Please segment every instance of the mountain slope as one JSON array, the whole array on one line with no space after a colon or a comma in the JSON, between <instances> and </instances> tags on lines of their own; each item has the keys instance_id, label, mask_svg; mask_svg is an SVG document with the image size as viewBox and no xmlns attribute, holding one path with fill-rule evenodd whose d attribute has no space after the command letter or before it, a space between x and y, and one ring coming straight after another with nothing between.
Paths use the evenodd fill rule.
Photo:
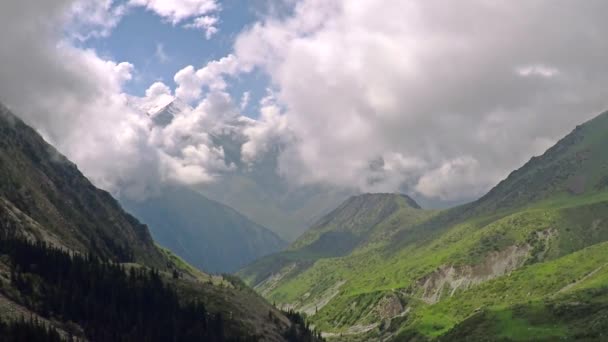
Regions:
<instances>
[{"instance_id":1,"label":"mountain slope","mask_svg":"<svg viewBox=\"0 0 608 342\"><path fill-rule=\"evenodd\" d=\"M40 322L23 328L53 327L65 338L71 335L85 339L105 341L126 340L168 340L166 334L176 332L174 338L207 338L220 341L231 339L250 340L285 341L289 336L296 340L315 341L299 317L279 311L236 279L207 275L190 266L167 250L158 248L150 236L147 227L125 212L109 194L94 187L75 166L48 144L32 129L0 105L0 309L0 320L3 326L32 318Z\"/></svg>"},{"instance_id":2,"label":"mountain slope","mask_svg":"<svg viewBox=\"0 0 608 342\"><path fill-rule=\"evenodd\" d=\"M292 244L286 251L260 259L238 272L239 276L262 293L267 294L275 291L278 284L289 281L302 287L303 283L298 283L301 275L305 274L327 260L338 260L342 257L361 254L365 251L374 249L391 241L398 232L414 226L433 216L436 212L422 210L414 201L405 195L395 194L365 194L350 198L339 207L321 219L306 233ZM329 284L321 278L315 278L321 282L314 286L327 290L322 284ZM285 296L279 292L270 297L274 300ZM281 298L278 302L284 302L285 298ZM314 305L318 309L320 305Z\"/></svg>"},{"instance_id":3,"label":"mountain slope","mask_svg":"<svg viewBox=\"0 0 608 342\"><path fill-rule=\"evenodd\" d=\"M112 258L121 261L134 261L153 266L161 266L163 261L146 227L124 211L109 193L95 188L80 172L74 164L69 161L48 144L33 130L0 105L0 212L4 213L3 219L15 229L26 231L32 234L43 234L53 240L61 241L64 246L76 251L91 251L105 258Z\"/></svg>"},{"instance_id":4,"label":"mountain slope","mask_svg":"<svg viewBox=\"0 0 608 342\"><path fill-rule=\"evenodd\" d=\"M230 273L258 258L278 251L287 245L277 235L265 228L252 222L234 210L219 203L208 199L192 190L174 187L163 190L159 197L152 197L140 202L122 200L126 208L150 226L154 238L162 245L170 249L190 263L208 272L221 273Z\"/></svg>"},{"instance_id":5,"label":"mountain slope","mask_svg":"<svg viewBox=\"0 0 608 342\"><path fill-rule=\"evenodd\" d=\"M584 124L579 126L540 157L534 157L523 167L511 173L507 179L500 183L486 195L467 207L467 211L478 213L522 207L542 200L559 196L580 195L608 189L608 154L605 149L608 129L608 111Z\"/></svg>"},{"instance_id":6,"label":"mountain slope","mask_svg":"<svg viewBox=\"0 0 608 342\"><path fill-rule=\"evenodd\" d=\"M478 201L441 212L428 212L416 209L418 220L400 213L402 209L377 221L373 214L364 216L370 221L365 222L356 210L343 217L339 226L365 232L389 231L384 237L359 243L345 253L309 258L302 251L311 244L300 244L311 236L318 236L316 227L290 247L289 252L267 257L245 268L238 274L266 297L282 305L308 313L312 322L329 336L349 341L393 338L397 340L466 340L469 333L481 340L490 336L510 340L553 340L557 338L574 338L587 331L591 339L600 339L602 324L591 327L584 322L604 322L607 302L604 294L608 284L603 265L608 264L608 258L604 252L608 234L608 155L604 152L608 143L608 112L579 127L540 157L534 158ZM579 318L563 312L577 306L581 310Z\"/></svg>"}]
</instances>

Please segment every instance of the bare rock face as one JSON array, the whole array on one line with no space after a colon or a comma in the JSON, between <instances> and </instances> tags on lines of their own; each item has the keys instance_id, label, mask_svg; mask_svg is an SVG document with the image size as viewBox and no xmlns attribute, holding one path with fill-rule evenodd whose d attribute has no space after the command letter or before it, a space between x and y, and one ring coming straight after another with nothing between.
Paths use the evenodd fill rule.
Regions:
<instances>
[{"instance_id":1,"label":"bare rock face","mask_svg":"<svg viewBox=\"0 0 608 342\"><path fill-rule=\"evenodd\" d=\"M389 294L382 298L376 305L375 310L380 318L384 320L386 319L390 319L399 315L405 310L400 300L397 295L393 294Z\"/></svg>"},{"instance_id":2,"label":"bare rock face","mask_svg":"<svg viewBox=\"0 0 608 342\"><path fill-rule=\"evenodd\" d=\"M437 270L418 281L416 288L422 289L421 299L430 304L436 303L445 296L452 296L456 291L468 289L470 287L481 283L504 275L522 266L529 256L532 249L528 244L518 246L511 246L499 252L492 252L488 254L482 263L475 265L458 266L446 265L441 267Z\"/></svg>"}]
</instances>

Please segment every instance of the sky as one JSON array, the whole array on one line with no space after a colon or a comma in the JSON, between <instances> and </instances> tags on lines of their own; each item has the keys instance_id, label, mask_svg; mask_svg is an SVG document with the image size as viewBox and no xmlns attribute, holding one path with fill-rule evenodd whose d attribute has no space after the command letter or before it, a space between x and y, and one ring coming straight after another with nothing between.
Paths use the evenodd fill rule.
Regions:
<instances>
[{"instance_id":1,"label":"sky","mask_svg":"<svg viewBox=\"0 0 608 342\"><path fill-rule=\"evenodd\" d=\"M387 1L377 0L277 0L273 1L205 0L11 0L0 3L0 18L5 29L0 38L0 99L70 158L97 185L120 196L143 197L162 184L199 184L215 181L236 168L226 161L224 149L214 145L211 137L219 132L239 135L245 140L240 153L245 164L253 165L276 146L281 146L276 173L295 185L322 184L368 192L406 191L419 197L448 202L475 199L535 155L540 154L575 127L608 108L608 39L607 2L601 1L534 0L525 2L472 0L449 2L434 0ZM154 110L174 100L181 106L174 120L166 126L153 125Z\"/></svg>"}]
</instances>

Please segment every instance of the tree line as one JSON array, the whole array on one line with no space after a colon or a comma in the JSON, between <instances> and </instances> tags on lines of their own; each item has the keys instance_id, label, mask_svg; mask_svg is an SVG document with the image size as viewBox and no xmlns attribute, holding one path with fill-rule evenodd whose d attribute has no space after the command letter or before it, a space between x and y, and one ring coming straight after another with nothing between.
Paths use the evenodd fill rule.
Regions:
<instances>
[{"instance_id":1,"label":"tree line","mask_svg":"<svg viewBox=\"0 0 608 342\"><path fill-rule=\"evenodd\" d=\"M9 322L5 322L0 319L0 340L6 342L38 341L39 342L62 342L62 338L56 329L45 325L31 318L27 321L22 316L21 319Z\"/></svg>"},{"instance_id":2,"label":"tree line","mask_svg":"<svg viewBox=\"0 0 608 342\"><path fill-rule=\"evenodd\" d=\"M226 324L223 315L209 313L202 302L195 301L181 303L175 290L164 282L157 270L133 267L126 268L122 265L103 260L91 255L71 254L40 242L33 243L4 232L0 236L0 254L8 257L11 273L11 281L18 294L6 293L13 299L45 318L51 318L64 322L72 322L83 331L67 331L74 335L83 334L88 340L96 341L226 341ZM20 322L11 324L3 323L1 328L6 330L27 331L43 334L34 325ZM238 340L257 340L254 336ZM24 339L46 341L44 336L39 339Z\"/></svg>"}]
</instances>

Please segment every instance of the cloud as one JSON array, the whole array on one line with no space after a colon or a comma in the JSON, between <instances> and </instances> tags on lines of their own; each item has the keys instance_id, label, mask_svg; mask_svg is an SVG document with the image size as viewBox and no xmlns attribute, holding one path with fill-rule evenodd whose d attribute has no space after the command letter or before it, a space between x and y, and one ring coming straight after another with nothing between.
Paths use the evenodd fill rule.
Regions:
<instances>
[{"instance_id":1,"label":"cloud","mask_svg":"<svg viewBox=\"0 0 608 342\"><path fill-rule=\"evenodd\" d=\"M176 25L190 25L198 18L216 15L220 8L215 1L130 1L126 8L112 1L26 0L0 3L0 19L5 30L0 38L0 98L77 164L94 183L120 196L141 197L153 192L166 183L192 184L214 181L237 166L226 162L225 151L214 143L214 136L233 135L243 139L242 158L250 166L280 145L279 173L294 184L320 183L369 191L409 191L431 199L452 200L478 196L531 156L540 153L576 125L604 109L608 101L608 72L605 68L608 45L602 34L608 31L608 23L602 16L608 8L605 2L538 1L527 3L471 1L451 5L439 0L402 2L305 0L294 3L294 10L271 15L247 28L236 40L234 53L198 68L190 65L175 73L175 90L160 81L151 85L142 98L128 95L123 91L137 67L127 62L107 60L92 50L78 48L77 40L104 35L118 22L104 19L109 12L119 20L129 7L143 6ZM255 69L269 75L271 92L261 101L259 120L245 119L240 113L249 101L246 95L236 100L230 97L230 80ZM161 113L170 119L158 126L153 119Z\"/></svg>"},{"instance_id":2,"label":"cloud","mask_svg":"<svg viewBox=\"0 0 608 342\"><path fill-rule=\"evenodd\" d=\"M177 113L172 122L166 126L157 126L153 128L150 137L151 145L161 153L163 165L160 166L166 180L191 185L212 181L226 172L233 170L234 165L226 163L223 148L215 145L212 140L210 134L216 134L225 128L225 122L238 116L237 110L228 94L221 92L212 92L194 108L187 108Z\"/></svg>"},{"instance_id":3,"label":"cloud","mask_svg":"<svg viewBox=\"0 0 608 342\"><path fill-rule=\"evenodd\" d=\"M277 105L273 94L270 92L267 96L260 101L260 118L251 125L244 129L243 133L247 140L242 147L242 158L245 163L252 164L257 158L260 155L268 152L271 146L283 145L289 137L289 133L286 116L282 114L280 109Z\"/></svg>"},{"instance_id":4,"label":"cloud","mask_svg":"<svg viewBox=\"0 0 608 342\"><path fill-rule=\"evenodd\" d=\"M249 91L247 91L242 94L242 95L240 103L240 108L242 111L246 109L249 105L251 94Z\"/></svg>"},{"instance_id":5,"label":"cloud","mask_svg":"<svg viewBox=\"0 0 608 342\"><path fill-rule=\"evenodd\" d=\"M227 88L227 84L225 80L225 76L236 75L241 69L240 65L235 55L229 55L216 61L212 61L202 68L197 70L192 66L188 66L176 73L174 80L177 85L176 94L177 97L190 102L200 98L205 88L211 91L222 91Z\"/></svg>"},{"instance_id":6,"label":"cloud","mask_svg":"<svg viewBox=\"0 0 608 342\"><path fill-rule=\"evenodd\" d=\"M415 188L420 194L430 197L439 197L440 199L448 201L457 199L463 193L480 193L486 190L486 182L494 180L492 179L480 179L479 176L484 174L484 171L477 160L469 156L462 156L454 159L445 161L437 168L427 171L418 181Z\"/></svg>"},{"instance_id":7,"label":"cloud","mask_svg":"<svg viewBox=\"0 0 608 342\"><path fill-rule=\"evenodd\" d=\"M121 6L125 8L134 7L143 7L161 17L169 22L173 25L177 25L186 22L183 26L184 28L202 30L205 34L207 40L211 39L219 30L217 26L219 23L219 17L215 14L220 11L221 7L216 0L129 0L126 5ZM113 0L103 0L112 4ZM86 1L94 1L92 0L83 0Z\"/></svg>"},{"instance_id":8,"label":"cloud","mask_svg":"<svg viewBox=\"0 0 608 342\"><path fill-rule=\"evenodd\" d=\"M532 156L539 153L574 127L605 109L608 104L608 72L604 65L608 54L608 43L603 37L608 30L608 23L602 15L608 8L604 1L573 2L569 1L491 2L479 0L447 4L443 1L391 1L304 0L296 3L290 14L270 15L241 34L235 43L235 54L242 65L258 68L268 74L276 91L276 101L294 139L281 156L281 171L287 178L300 183L325 183L357 187L364 191L401 189L440 199L471 198L478 196ZM244 155L254 155L252 144L245 146Z\"/></svg>"},{"instance_id":9,"label":"cloud","mask_svg":"<svg viewBox=\"0 0 608 342\"><path fill-rule=\"evenodd\" d=\"M170 21L174 25L178 24L185 20L195 17L199 17L209 13L217 11L220 8L218 4L215 0L129 0L129 6L140 6L145 8Z\"/></svg>"},{"instance_id":10,"label":"cloud","mask_svg":"<svg viewBox=\"0 0 608 342\"><path fill-rule=\"evenodd\" d=\"M109 36L111 32L128 12L128 7L122 3L117 4L115 0L80 0L78 1L71 1L71 7L67 14L68 18L66 26L66 30L71 38L81 41L85 41L91 38L99 38Z\"/></svg>"},{"instance_id":11,"label":"cloud","mask_svg":"<svg viewBox=\"0 0 608 342\"><path fill-rule=\"evenodd\" d=\"M172 90L161 82L153 83L141 99L124 93L124 86L132 79L135 66L129 63L104 59L93 50L77 48L64 35L63 27L75 28L71 22L74 8L83 8L79 2L56 0L43 1L24 0L16 2L0 2L0 19L6 26L0 40L3 48L0 52L0 99L78 165L85 175L97 185L119 196L140 198L156 192L166 183L177 182L189 184L211 180L218 170L230 170L223 162L223 151L211 145L203 132L197 132L202 126L183 126L181 132L178 126L188 121L186 114L165 129L154 126L149 114L159 110L175 100ZM195 122L204 122L200 118L221 115L216 112L227 108L225 100L209 94L193 112ZM211 70L222 69L220 63L200 72L204 81L211 81L211 89L217 88L218 77Z\"/></svg>"},{"instance_id":12,"label":"cloud","mask_svg":"<svg viewBox=\"0 0 608 342\"><path fill-rule=\"evenodd\" d=\"M219 21L219 18L215 16L202 16L197 18L191 23L184 26L185 28L198 29L205 31L205 36L208 41L212 36L219 32L217 25Z\"/></svg>"},{"instance_id":13,"label":"cloud","mask_svg":"<svg viewBox=\"0 0 608 342\"><path fill-rule=\"evenodd\" d=\"M163 44L161 43L157 43L155 53L155 55L159 62L165 64L163 63L167 63L170 59L166 52Z\"/></svg>"},{"instance_id":14,"label":"cloud","mask_svg":"<svg viewBox=\"0 0 608 342\"><path fill-rule=\"evenodd\" d=\"M542 65L530 65L522 67L517 68L517 73L521 76L526 77L533 76L537 76L549 78L559 74L559 70L556 69L549 66L547 66L540 64Z\"/></svg>"}]
</instances>

